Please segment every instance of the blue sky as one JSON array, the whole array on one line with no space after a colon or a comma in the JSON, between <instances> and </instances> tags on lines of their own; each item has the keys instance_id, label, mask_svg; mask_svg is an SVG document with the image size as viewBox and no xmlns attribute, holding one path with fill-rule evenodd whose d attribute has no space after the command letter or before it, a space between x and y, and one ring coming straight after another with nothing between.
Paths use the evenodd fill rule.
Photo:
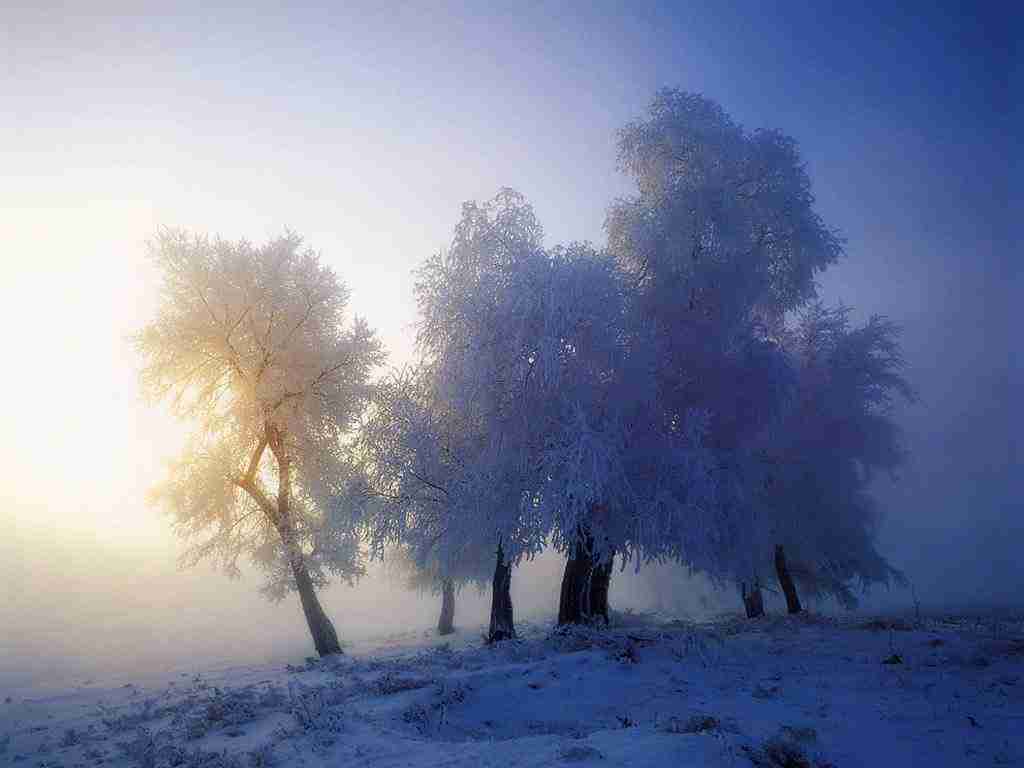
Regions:
<instances>
[{"instance_id":1,"label":"blue sky","mask_svg":"<svg viewBox=\"0 0 1024 768\"><path fill-rule=\"evenodd\" d=\"M0 455L23 476L39 476L55 439L86 452L90 443L73 435L109 431L113 458L106 469L82 470L80 495L135 504L157 463L137 458L168 429L137 403L131 357L122 340L151 307L152 282L140 260L144 238L161 224L260 240L290 227L305 235L352 287L354 308L381 330L397 364L408 358L414 312L410 269L449 240L462 200L490 197L500 186L514 186L533 202L551 241L602 240L607 202L630 190L614 166L615 130L642 113L657 87L675 86L712 96L745 126L779 128L799 140L824 219L848 238L848 257L822 280L824 298L889 315L906 327L907 356L923 403L902 413L916 461L903 485L882 489L891 512L884 535L891 554L927 583L953 585L938 562L970 569L970 588L1021 586L1012 551L1021 543L1019 423L1020 342L1010 331L1011 297L1024 295L1009 223L1021 197L1010 189L1011 168L1019 167L1020 57L1012 58L1009 20L965 4L725 3L320 4L89 4L88 10L8 6L0 32L0 231L9 250L3 257L6 327L19 326L12 352L34 376L6 376L0 392L8 402L51 404L2 416L5 430L24 439ZM94 371L69 395L68 369ZM0 490L23 505L31 492L8 485ZM137 479L130 492L118 492L126 466Z\"/></svg>"}]
</instances>

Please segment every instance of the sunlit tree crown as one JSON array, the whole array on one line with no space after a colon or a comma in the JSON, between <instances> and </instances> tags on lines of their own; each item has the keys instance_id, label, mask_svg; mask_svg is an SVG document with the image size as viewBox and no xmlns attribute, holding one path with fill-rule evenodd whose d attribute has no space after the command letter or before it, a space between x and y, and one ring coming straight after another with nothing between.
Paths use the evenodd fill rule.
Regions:
<instances>
[{"instance_id":1,"label":"sunlit tree crown","mask_svg":"<svg viewBox=\"0 0 1024 768\"><path fill-rule=\"evenodd\" d=\"M267 465L265 447L288 466L296 515L294 533L310 562L350 575L359 571L355 536L324 516L350 474L342 442L371 396L370 373L384 360L380 343L363 319L346 319L349 291L297 236L289 234L258 247L246 241L228 242L166 229L151 244L151 257L164 278L159 314L135 339L146 363L141 375L144 388L154 398L169 397L178 415L199 426L187 451L173 466L168 481L155 494L172 508L180 533L199 543L189 551L193 560L212 553L232 571L243 551L271 570L277 592L288 582L287 570L278 559L280 544L272 529L281 523L267 505L278 479Z\"/></svg>"}]
</instances>

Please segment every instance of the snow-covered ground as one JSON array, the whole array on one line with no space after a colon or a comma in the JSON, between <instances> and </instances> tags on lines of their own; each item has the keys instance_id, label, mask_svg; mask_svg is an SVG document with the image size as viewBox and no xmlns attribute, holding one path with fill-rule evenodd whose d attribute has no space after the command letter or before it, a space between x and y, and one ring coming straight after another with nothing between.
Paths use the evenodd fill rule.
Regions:
<instances>
[{"instance_id":1,"label":"snow-covered ground","mask_svg":"<svg viewBox=\"0 0 1024 768\"><path fill-rule=\"evenodd\" d=\"M31 766L532 766L907 766L1024 765L1024 621L928 620L915 624L803 616L690 624L651 616L618 616L611 630L556 630L542 623L520 624L521 640L494 647L483 646L479 627L442 640L421 631L392 636L351 648L345 656L325 661L298 659L295 664L208 669L149 679L87 681L72 688L0 690L0 764Z\"/></svg>"}]
</instances>

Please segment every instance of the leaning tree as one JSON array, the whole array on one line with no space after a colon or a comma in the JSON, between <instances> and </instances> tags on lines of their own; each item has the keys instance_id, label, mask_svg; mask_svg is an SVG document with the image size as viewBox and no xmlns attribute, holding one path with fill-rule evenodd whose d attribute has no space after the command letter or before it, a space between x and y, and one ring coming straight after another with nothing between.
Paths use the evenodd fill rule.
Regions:
<instances>
[{"instance_id":1,"label":"leaning tree","mask_svg":"<svg viewBox=\"0 0 1024 768\"><path fill-rule=\"evenodd\" d=\"M297 590L316 651L322 655L341 652L336 630L321 607L316 591L332 574L350 580L363 573L358 535L333 505L352 476L342 442L371 396L370 374L385 358L375 334L362 319L345 322L349 292L330 269L292 233L257 247L247 241L229 242L165 229L151 242L151 255L163 278L161 303L155 318L135 338L144 362L141 379L145 392L157 399L169 398L173 411L195 427L184 454L171 464L168 478L153 494L173 515L176 532L190 542L184 561L190 564L211 556L231 574L237 574L239 557L246 556L269 573L267 594L278 599L291 589Z\"/></svg>"}]
</instances>

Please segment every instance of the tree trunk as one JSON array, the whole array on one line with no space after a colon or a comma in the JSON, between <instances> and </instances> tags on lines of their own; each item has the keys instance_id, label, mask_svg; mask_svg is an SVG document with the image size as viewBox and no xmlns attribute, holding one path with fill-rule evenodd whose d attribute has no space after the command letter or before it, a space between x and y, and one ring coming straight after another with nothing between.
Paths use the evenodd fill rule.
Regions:
<instances>
[{"instance_id":1,"label":"tree trunk","mask_svg":"<svg viewBox=\"0 0 1024 768\"><path fill-rule=\"evenodd\" d=\"M511 574L511 566L505 561L502 547L499 543L496 555L496 565L492 585L492 605L488 639L488 644L516 637L514 626L513 608L510 594Z\"/></svg>"},{"instance_id":2,"label":"tree trunk","mask_svg":"<svg viewBox=\"0 0 1024 768\"><path fill-rule=\"evenodd\" d=\"M776 545L774 559L774 563L777 577L786 599L788 612L793 615L802 611L801 605L794 582L788 567L782 545Z\"/></svg>"},{"instance_id":3,"label":"tree trunk","mask_svg":"<svg viewBox=\"0 0 1024 768\"><path fill-rule=\"evenodd\" d=\"M568 557L564 571L560 594L558 624L584 623L590 615L591 579L593 568L589 553L583 552L581 547L577 547Z\"/></svg>"},{"instance_id":4,"label":"tree trunk","mask_svg":"<svg viewBox=\"0 0 1024 768\"><path fill-rule=\"evenodd\" d=\"M746 611L747 618L758 618L765 614L763 598L759 582L755 578L753 588L748 594L746 582L741 583L741 591L742 597Z\"/></svg>"},{"instance_id":5,"label":"tree trunk","mask_svg":"<svg viewBox=\"0 0 1024 768\"><path fill-rule=\"evenodd\" d=\"M278 463L279 477L278 500L275 523L293 574L306 620L316 651L321 657L342 652L335 628L323 610L318 598L298 543L295 538L294 528L290 514L290 458L286 449L284 436L274 425L267 423L267 441Z\"/></svg>"},{"instance_id":6,"label":"tree trunk","mask_svg":"<svg viewBox=\"0 0 1024 768\"><path fill-rule=\"evenodd\" d=\"M601 618L606 625L610 622L608 597L614 561L611 557L607 563L594 565L591 581L590 601L591 615L594 619Z\"/></svg>"},{"instance_id":7,"label":"tree trunk","mask_svg":"<svg viewBox=\"0 0 1024 768\"><path fill-rule=\"evenodd\" d=\"M441 612L438 624L438 631L439 635L447 635L454 632L454 624L455 594L454 585L451 579L447 579L443 581L442 590L442 605Z\"/></svg>"},{"instance_id":8,"label":"tree trunk","mask_svg":"<svg viewBox=\"0 0 1024 768\"><path fill-rule=\"evenodd\" d=\"M319 601L312 581L304 562L299 558L292 561L292 569L295 579L303 610L316 651L321 657L342 652L337 634L333 624L323 610Z\"/></svg>"},{"instance_id":9,"label":"tree trunk","mask_svg":"<svg viewBox=\"0 0 1024 768\"><path fill-rule=\"evenodd\" d=\"M593 555L594 541L591 535L583 533L567 560L562 582L560 594L558 624L588 623L599 617L607 623L609 619L608 596L613 560L609 559L608 563L596 563Z\"/></svg>"}]
</instances>

